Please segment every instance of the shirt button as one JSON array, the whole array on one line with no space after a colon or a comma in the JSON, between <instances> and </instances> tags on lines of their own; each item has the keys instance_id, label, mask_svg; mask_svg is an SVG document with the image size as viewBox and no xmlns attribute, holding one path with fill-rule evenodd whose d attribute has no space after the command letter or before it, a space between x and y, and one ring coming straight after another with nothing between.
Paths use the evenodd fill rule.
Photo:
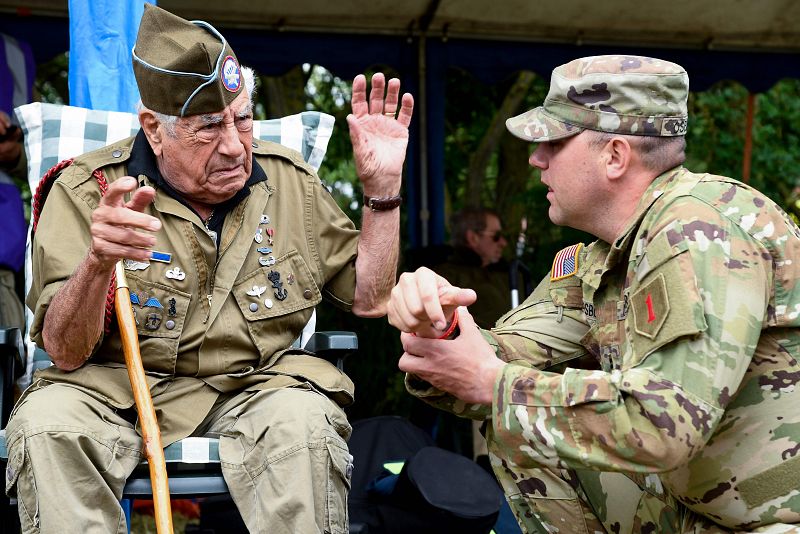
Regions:
<instances>
[{"instance_id":1,"label":"shirt button","mask_svg":"<svg viewBox=\"0 0 800 534\"><path fill-rule=\"evenodd\" d=\"M115 158L117 158L121 157L122 153L122 151L117 149L112 152L112 156Z\"/></svg>"},{"instance_id":2,"label":"shirt button","mask_svg":"<svg viewBox=\"0 0 800 534\"><path fill-rule=\"evenodd\" d=\"M312 297L312 292L310 289L306 289L303 291L303 295L305 299L310 300Z\"/></svg>"},{"instance_id":3,"label":"shirt button","mask_svg":"<svg viewBox=\"0 0 800 534\"><path fill-rule=\"evenodd\" d=\"M251 312L255 312L257 311L259 306L258 305L257 303L251 303L249 306L249 308Z\"/></svg>"},{"instance_id":4,"label":"shirt button","mask_svg":"<svg viewBox=\"0 0 800 534\"><path fill-rule=\"evenodd\" d=\"M172 320L167 320L165 324L166 329L170 330L174 329L175 325L175 322Z\"/></svg>"}]
</instances>

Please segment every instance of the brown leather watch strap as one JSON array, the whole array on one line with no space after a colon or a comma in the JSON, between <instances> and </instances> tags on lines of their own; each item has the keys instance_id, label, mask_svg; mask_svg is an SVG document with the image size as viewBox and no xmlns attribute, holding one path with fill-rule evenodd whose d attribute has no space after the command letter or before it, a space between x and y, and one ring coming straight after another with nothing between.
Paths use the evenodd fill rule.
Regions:
<instances>
[{"instance_id":1,"label":"brown leather watch strap","mask_svg":"<svg viewBox=\"0 0 800 534\"><path fill-rule=\"evenodd\" d=\"M400 206L402 202L402 197L398 195L390 197L369 197L364 194L363 201L364 207L368 207L373 211L384 211L391 210Z\"/></svg>"}]
</instances>

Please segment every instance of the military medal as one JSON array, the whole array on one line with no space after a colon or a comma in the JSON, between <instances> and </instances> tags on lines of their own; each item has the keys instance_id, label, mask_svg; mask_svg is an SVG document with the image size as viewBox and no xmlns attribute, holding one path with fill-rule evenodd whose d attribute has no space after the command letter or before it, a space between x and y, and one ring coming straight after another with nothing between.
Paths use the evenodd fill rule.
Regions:
<instances>
[{"instance_id":1,"label":"military medal","mask_svg":"<svg viewBox=\"0 0 800 534\"><path fill-rule=\"evenodd\" d=\"M162 321L162 312L154 311L147 314L145 318L145 329L153 331L158 329ZM163 306L156 297L149 297L141 307L148 308L163 309Z\"/></svg>"},{"instance_id":2,"label":"military medal","mask_svg":"<svg viewBox=\"0 0 800 534\"><path fill-rule=\"evenodd\" d=\"M263 229L259 228L256 233L254 237L254 241L259 244L262 243L263 239L262 230Z\"/></svg>"},{"instance_id":3,"label":"military medal","mask_svg":"<svg viewBox=\"0 0 800 534\"><path fill-rule=\"evenodd\" d=\"M266 290L267 288L266 286L262 286L254 285L250 290L246 291L246 294L257 298L261 296Z\"/></svg>"},{"instance_id":4,"label":"military medal","mask_svg":"<svg viewBox=\"0 0 800 534\"><path fill-rule=\"evenodd\" d=\"M166 271L166 277L169 279L174 279L180 281L184 280L187 274L178 267L177 266L174 268Z\"/></svg>"},{"instance_id":5,"label":"military medal","mask_svg":"<svg viewBox=\"0 0 800 534\"><path fill-rule=\"evenodd\" d=\"M287 289L283 288L283 284L280 278L280 273L276 271L270 271L268 274L268 278L272 284L272 286L275 290L274 295L277 300L282 301L286 299L288 295Z\"/></svg>"},{"instance_id":6,"label":"military medal","mask_svg":"<svg viewBox=\"0 0 800 534\"><path fill-rule=\"evenodd\" d=\"M268 257L260 257L259 259L259 263L263 266L271 266L275 264L276 260L273 255Z\"/></svg>"},{"instance_id":7,"label":"military medal","mask_svg":"<svg viewBox=\"0 0 800 534\"><path fill-rule=\"evenodd\" d=\"M166 263L171 263L171 253L161 252L153 250L151 253L151 261L156 261Z\"/></svg>"},{"instance_id":8,"label":"military medal","mask_svg":"<svg viewBox=\"0 0 800 534\"><path fill-rule=\"evenodd\" d=\"M261 215L260 224L269 224L270 222L270 218L267 214L263 214Z\"/></svg>"},{"instance_id":9,"label":"military medal","mask_svg":"<svg viewBox=\"0 0 800 534\"><path fill-rule=\"evenodd\" d=\"M156 308L163 309L163 305L160 303L156 297L151 297L146 300L146 302L141 306L144 307L151 307Z\"/></svg>"},{"instance_id":10,"label":"military medal","mask_svg":"<svg viewBox=\"0 0 800 534\"><path fill-rule=\"evenodd\" d=\"M124 259L123 263L125 270L135 271L147 269L151 264L148 262L142 262L128 259Z\"/></svg>"}]
</instances>

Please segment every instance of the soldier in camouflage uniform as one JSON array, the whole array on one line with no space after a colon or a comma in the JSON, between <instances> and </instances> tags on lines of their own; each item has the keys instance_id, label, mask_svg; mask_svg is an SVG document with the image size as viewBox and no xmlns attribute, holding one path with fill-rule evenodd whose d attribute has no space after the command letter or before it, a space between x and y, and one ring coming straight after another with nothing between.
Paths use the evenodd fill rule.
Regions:
<instances>
[{"instance_id":1,"label":"soldier in camouflage uniform","mask_svg":"<svg viewBox=\"0 0 800 534\"><path fill-rule=\"evenodd\" d=\"M552 269L529 299L503 317L492 331L479 330L464 306L475 300L474 291L454 287L428 269L402 275L389 304L390 321L401 330L405 352L399 363L412 393L441 408L487 422L485 431L495 471L524 532L795 532L800 522L800 393L800 230L771 200L744 184L726 177L692 173L683 168L688 76L680 66L650 57L604 56L579 59L555 69L545 105L506 121L511 133L539 145L530 159L547 186L552 221L591 232L599 240L563 249L554 260Z\"/></svg>"}]
</instances>

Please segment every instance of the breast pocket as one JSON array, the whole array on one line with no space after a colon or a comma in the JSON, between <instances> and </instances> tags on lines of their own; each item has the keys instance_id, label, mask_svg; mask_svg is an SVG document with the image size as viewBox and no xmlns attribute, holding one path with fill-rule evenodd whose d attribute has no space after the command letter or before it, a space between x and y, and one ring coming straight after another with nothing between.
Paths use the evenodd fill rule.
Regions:
<instances>
[{"instance_id":1,"label":"breast pocket","mask_svg":"<svg viewBox=\"0 0 800 534\"><path fill-rule=\"evenodd\" d=\"M184 326L191 295L166 285L144 279L129 273L127 279L129 284L131 303L134 313L143 361L148 369L156 372L173 373L177 359L178 345Z\"/></svg>"},{"instance_id":2,"label":"breast pocket","mask_svg":"<svg viewBox=\"0 0 800 534\"><path fill-rule=\"evenodd\" d=\"M316 284L308 267L302 256L293 251L277 259L275 265L259 268L247 274L235 283L233 293L237 304L247 323L250 334L260 353L262 366L276 351L288 348L300 334L303 328L310 318L314 308L322 300L320 288Z\"/></svg>"}]
</instances>

